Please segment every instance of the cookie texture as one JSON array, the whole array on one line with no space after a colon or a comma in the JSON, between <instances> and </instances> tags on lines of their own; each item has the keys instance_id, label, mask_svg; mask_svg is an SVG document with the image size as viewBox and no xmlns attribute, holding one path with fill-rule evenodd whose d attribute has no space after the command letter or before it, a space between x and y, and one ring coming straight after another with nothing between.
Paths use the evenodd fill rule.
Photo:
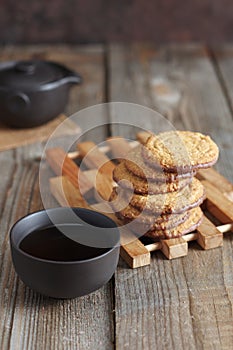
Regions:
<instances>
[{"instance_id":1,"label":"cookie texture","mask_svg":"<svg viewBox=\"0 0 233 350\"><path fill-rule=\"evenodd\" d=\"M160 239L164 239L177 238L182 236L193 231L201 224L203 216L203 214L200 208L198 207L191 210L190 215L187 220L182 223L174 228L173 229L157 230L150 230L145 233L145 236L149 237L156 240L159 238Z\"/></svg>"},{"instance_id":2,"label":"cookie texture","mask_svg":"<svg viewBox=\"0 0 233 350\"><path fill-rule=\"evenodd\" d=\"M134 193L133 195L126 190L122 193L120 195L125 197L127 201L130 201L130 204L138 209L160 214L181 213L185 211L198 206L204 201L205 197L205 192L204 188L202 184L198 179L194 178L192 182L181 190L180 191L163 194L142 195Z\"/></svg>"},{"instance_id":3,"label":"cookie texture","mask_svg":"<svg viewBox=\"0 0 233 350\"><path fill-rule=\"evenodd\" d=\"M121 199L120 203L116 201L118 195L115 189L111 196L112 203L111 204L116 213L116 216L120 219L126 224L130 222L138 227L145 232L150 229L157 229L172 228L176 226L187 219L189 215L189 210L181 214L166 214L162 215L154 214L147 214L143 212L132 206L122 199Z\"/></svg>"},{"instance_id":4,"label":"cookie texture","mask_svg":"<svg viewBox=\"0 0 233 350\"><path fill-rule=\"evenodd\" d=\"M197 132L185 131L168 131L170 132L165 132L155 135L150 136L142 150L143 157L152 167L161 168L167 172L176 172L189 173L193 170L201 168L207 168L215 164L218 158L219 152L218 147L210 137Z\"/></svg>"},{"instance_id":5,"label":"cookie texture","mask_svg":"<svg viewBox=\"0 0 233 350\"><path fill-rule=\"evenodd\" d=\"M219 153L218 147L210 137L197 132L183 131L171 131L149 136L143 145L139 145L129 152L125 159L113 170L113 179L117 182L118 186L113 189L110 200L116 216L120 219L119 221L122 225L127 224L128 228L135 232L139 236L144 236L157 241L163 239L177 238L195 230L200 224L202 220L203 214L199 207L205 198L205 190L201 182L194 177L199 168L208 168L217 161Z\"/></svg>"},{"instance_id":6,"label":"cookie texture","mask_svg":"<svg viewBox=\"0 0 233 350\"><path fill-rule=\"evenodd\" d=\"M137 176L143 179L147 179L152 180L158 182L173 182L185 178L191 178L197 173L193 170L189 173L176 172L172 173L164 172L162 168L157 169L146 162L143 158L142 151L144 146L140 145L133 149L127 154L127 158L124 160L124 164L127 169L132 173Z\"/></svg>"},{"instance_id":7,"label":"cookie texture","mask_svg":"<svg viewBox=\"0 0 233 350\"><path fill-rule=\"evenodd\" d=\"M116 216L125 224L129 224L129 229L140 232L142 234L150 230L168 230L173 228L177 226L186 220L188 219L189 213L188 211L184 213L180 214L177 214L163 215L156 217L155 215L153 223L144 223L136 219L132 221L131 220L127 220L121 211L121 212L116 213Z\"/></svg>"},{"instance_id":8,"label":"cookie texture","mask_svg":"<svg viewBox=\"0 0 233 350\"><path fill-rule=\"evenodd\" d=\"M146 193L154 194L158 194L172 192L180 190L190 183L192 179L192 177L181 179L177 179L173 181L163 182L155 182L151 180L147 180L137 176L127 169L125 165L125 161L123 161L113 170L113 179L122 187L128 189L133 187L135 193L142 194L148 194Z\"/></svg>"}]
</instances>

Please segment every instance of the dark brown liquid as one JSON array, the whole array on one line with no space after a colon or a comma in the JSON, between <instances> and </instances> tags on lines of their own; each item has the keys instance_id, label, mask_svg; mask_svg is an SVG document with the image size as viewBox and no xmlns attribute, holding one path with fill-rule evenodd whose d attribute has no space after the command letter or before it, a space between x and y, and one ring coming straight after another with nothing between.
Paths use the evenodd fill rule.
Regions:
<instances>
[{"instance_id":1,"label":"dark brown liquid","mask_svg":"<svg viewBox=\"0 0 233 350\"><path fill-rule=\"evenodd\" d=\"M93 258L98 256L108 251L107 248L92 247L85 245L79 243L74 240L67 237L55 226L51 226L43 229L34 231L26 236L19 245L20 249L29 254L35 257L43 259L59 261L68 261L83 260ZM85 226L67 226L63 225L62 228L66 230L72 234L72 230L75 234L75 230L82 230L83 235L88 234L89 229L85 228Z\"/></svg>"}]
</instances>

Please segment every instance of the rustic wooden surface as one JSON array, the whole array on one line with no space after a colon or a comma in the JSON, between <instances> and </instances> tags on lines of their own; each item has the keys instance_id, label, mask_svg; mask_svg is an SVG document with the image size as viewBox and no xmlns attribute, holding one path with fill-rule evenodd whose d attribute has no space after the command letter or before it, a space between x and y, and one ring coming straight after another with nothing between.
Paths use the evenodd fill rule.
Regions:
<instances>
[{"instance_id":1,"label":"rustic wooden surface","mask_svg":"<svg viewBox=\"0 0 233 350\"><path fill-rule=\"evenodd\" d=\"M232 349L233 339L233 247L231 234L225 236L223 247L210 251L199 250L197 244L192 243L187 257L171 261L166 261L158 251L152 257L152 262L150 266L132 270L120 259L118 268L112 280L104 287L88 296L72 300L55 300L43 297L25 287L15 274L11 261L8 237L9 228L19 217L42 207L38 183L39 157L43 149L43 143L36 144L0 153L1 174L0 191L0 274L0 345L1 349L131 349ZM229 46L210 50L196 45L155 47L148 45L102 47L98 46L76 47L61 46L47 47L8 47L2 48L1 60L18 58L37 57L55 59L65 63L79 71L83 75L85 83L81 86L73 89L67 113L73 113L79 109L110 100L135 102L158 110L170 120L176 128L202 131L211 135L220 147L221 155L216 169L233 182L233 145L232 141L233 125L232 121L233 89L232 71L233 67L233 49ZM122 128L107 128L98 130L93 141L97 142L104 139L108 133L117 134ZM52 198L48 198L51 207L56 205ZM107 116L103 116L103 122L107 122ZM153 127L146 121L148 128Z\"/></svg>"},{"instance_id":2,"label":"rustic wooden surface","mask_svg":"<svg viewBox=\"0 0 233 350\"><path fill-rule=\"evenodd\" d=\"M0 192L1 218L0 225L1 229L0 244L1 248L0 261L0 344L0 349L111 349L114 340L113 295L112 281L98 291L86 297L66 301L62 300L58 301L42 297L27 288L23 284L15 275L10 258L8 235L9 229L16 219L28 213L42 208L38 184L39 163L37 159L41 155L44 144L37 144L0 153L1 175ZM71 114L80 109L96 103L103 102L104 93L103 84L104 78L103 49L98 46L86 48L82 47L73 49L59 46L55 48L45 47L18 48L8 47L2 50L1 60L34 57L58 60L81 72L85 82L81 87L73 89L70 103L66 112ZM51 206L57 206L56 202L49 198Z\"/></svg>"}]
</instances>

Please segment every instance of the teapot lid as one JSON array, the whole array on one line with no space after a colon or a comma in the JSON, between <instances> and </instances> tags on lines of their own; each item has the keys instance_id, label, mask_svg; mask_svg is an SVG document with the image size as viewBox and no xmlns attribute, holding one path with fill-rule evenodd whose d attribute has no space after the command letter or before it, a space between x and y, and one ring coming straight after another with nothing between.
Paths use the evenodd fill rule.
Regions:
<instances>
[{"instance_id":1,"label":"teapot lid","mask_svg":"<svg viewBox=\"0 0 233 350\"><path fill-rule=\"evenodd\" d=\"M17 89L23 89L28 91L33 90L45 90L51 88L51 83L53 87L61 80L71 73L67 68L61 65L54 62L49 61L35 60L26 60L24 61L17 61L7 62L0 64L0 88Z\"/></svg>"}]
</instances>

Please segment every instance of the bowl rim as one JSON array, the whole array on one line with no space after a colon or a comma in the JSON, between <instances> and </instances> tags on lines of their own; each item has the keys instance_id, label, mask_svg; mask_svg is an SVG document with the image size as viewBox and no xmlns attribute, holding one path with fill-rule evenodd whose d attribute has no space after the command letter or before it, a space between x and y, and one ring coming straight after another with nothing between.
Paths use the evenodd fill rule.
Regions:
<instances>
[{"instance_id":1,"label":"bowl rim","mask_svg":"<svg viewBox=\"0 0 233 350\"><path fill-rule=\"evenodd\" d=\"M79 207L58 207L56 208L42 209L25 215L16 221L13 225L10 230L9 238L10 242L11 250L12 253L12 247L22 255L26 256L28 258L44 263L48 263L58 265L73 265L82 264L94 261L104 257L109 254L118 247L120 247L120 233L118 225L110 218L107 216L99 212L90 209ZM46 213L49 211L65 210L66 209L78 210L80 211L92 213L105 219L112 223L119 234L119 239L113 247L107 248L107 251L95 257L87 259L67 261L59 260L53 260L40 258L33 255L27 253L18 246L20 245L16 245L14 241L13 240L13 236L15 228L20 222L29 217L32 217L40 213Z\"/></svg>"}]
</instances>

